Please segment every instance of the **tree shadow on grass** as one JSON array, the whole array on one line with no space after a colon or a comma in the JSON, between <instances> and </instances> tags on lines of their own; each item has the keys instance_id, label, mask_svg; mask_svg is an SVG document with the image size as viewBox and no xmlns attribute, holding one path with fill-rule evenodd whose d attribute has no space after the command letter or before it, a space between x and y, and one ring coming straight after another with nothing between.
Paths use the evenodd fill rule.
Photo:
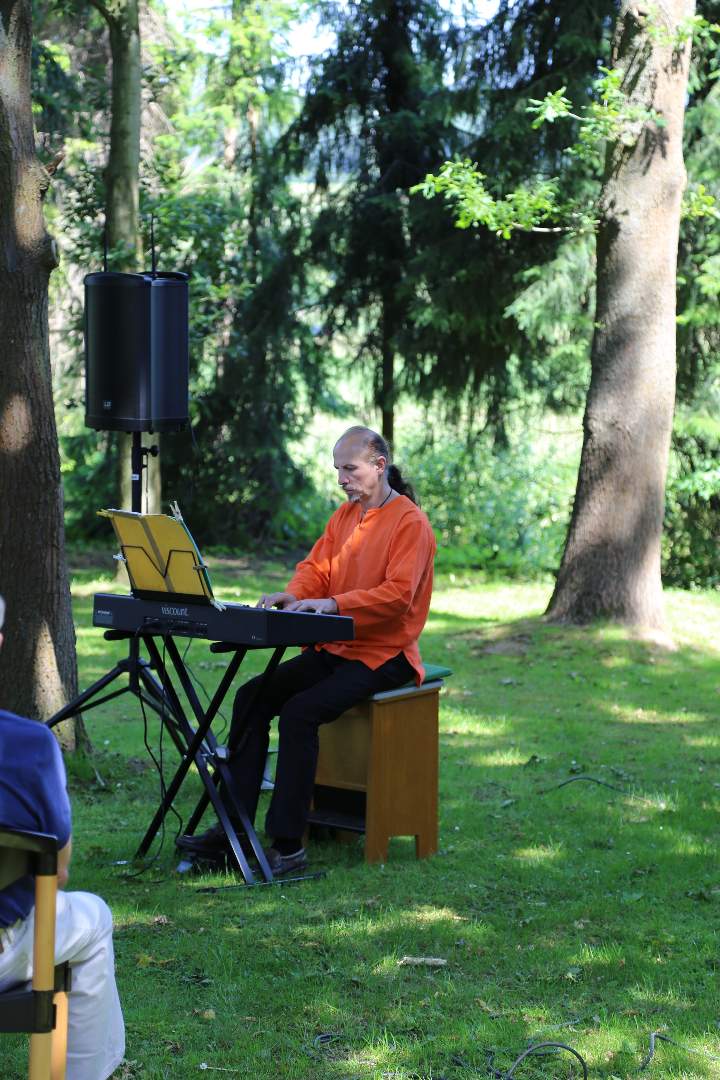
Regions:
<instances>
[{"instance_id":1,"label":"tree shadow on grass","mask_svg":"<svg viewBox=\"0 0 720 1080\"><path fill-rule=\"evenodd\" d=\"M129 1049L150 1076L178 1075L176 1044L188 1076L203 1062L258 1077L462 1077L486 1074L489 1053L506 1069L530 1040L557 1039L577 1047L588 1059L592 1076L635 1076L652 1030L659 1028L695 1049L713 1049L716 1012L717 949L714 929L720 895L715 869L720 803L720 756L716 719L717 653L684 647L672 654L626 638L613 628L574 631L527 618L498 625L492 620L443 614L432 620L423 639L423 656L453 666L441 704L441 853L416 862L410 840L394 840L385 867L363 865L359 845L318 844L311 855L328 877L302 886L202 894L198 883L173 880L167 848L150 873L130 883L108 865L135 847L158 798L157 778L149 772L133 773L120 754L109 778L120 785L111 796L90 791L77 797L79 877L111 900L120 924L118 963L129 1022ZM713 1076L716 1065L663 1043L654 1066L666 1075ZM553 1059L524 1065L521 1076L563 1076ZM406 956L446 959L439 969L397 963ZM124 746L135 732L135 754L142 753L138 722L125 726Z\"/></svg>"}]
</instances>

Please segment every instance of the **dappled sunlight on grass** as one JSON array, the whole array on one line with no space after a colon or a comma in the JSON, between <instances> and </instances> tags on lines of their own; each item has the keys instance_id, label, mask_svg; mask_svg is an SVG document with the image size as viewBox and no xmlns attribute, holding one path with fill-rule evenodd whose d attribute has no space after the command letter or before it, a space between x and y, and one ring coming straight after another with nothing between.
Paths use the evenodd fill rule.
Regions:
<instances>
[{"instance_id":1,"label":"dappled sunlight on grass","mask_svg":"<svg viewBox=\"0 0 720 1080\"><path fill-rule=\"evenodd\" d=\"M159 927L167 925L169 919L161 914L139 909L135 906L131 909L125 905L119 903L114 906L113 920L115 933L121 933L131 927L135 928L142 927Z\"/></svg>"},{"instance_id":2,"label":"dappled sunlight on grass","mask_svg":"<svg viewBox=\"0 0 720 1080\"><path fill-rule=\"evenodd\" d=\"M632 820L633 814L635 822L644 823L651 819L647 816L653 812L675 811L677 807L677 795L666 792L652 793L644 792L640 794L632 795L626 801L628 820Z\"/></svg>"},{"instance_id":3,"label":"dappled sunlight on grass","mask_svg":"<svg viewBox=\"0 0 720 1080\"><path fill-rule=\"evenodd\" d=\"M479 737L488 736L496 736L507 729L507 721L501 717L493 717L491 720L483 716L479 717L474 709L469 709L461 712L457 707L451 706L446 695L441 694L441 737L451 741L455 738L455 745L460 745L477 747ZM461 741L456 737L461 735L470 737Z\"/></svg>"},{"instance_id":4,"label":"dappled sunlight on grass","mask_svg":"<svg viewBox=\"0 0 720 1080\"><path fill-rule=\"evenodd\" d=\"M551 581L522 585L523 599L519 598L517 585L504 581L485 581L478 588L478 575L446 574L437 574L433 607L433 614L448 612L471 615L480 620L490 617L495 621L509 620L543 613L549 601L553 587Z\"/></svg>"},{"instance_id":5,"label":"dappled sunlight on grass","mask_svg":"<svg viewBox=\"0 0 720 1080\"><path fill-rule=\"evenodd\" d=\"M73 578L71 588L73 597L80 599L84 599L91 598L96 592L125 593L128 591L126 587L118 582L110 575L101 575L96 577L86 578L80 580Z\"/></svg>"},{"instance_id":6,"label":"dappled sunlight on grass","mask_svg":"<svg viewBox=\"0 0 720 1080\"><path fill-rule=\"evenodd\" d=\"M565 853L563 846L556 844L545 844L515 849L512 854L514 858L531 864L541 864L553 861L564 857Z\"/></svg>"},{"instance_id":7,"label":"dappled sunlight on grass","mask_svg":"<svg viewBox=\"0 0 720 1080\"><path fill-rule=\"evenodd\" d=\"M473 759L475 763L484 765L492 768L520 766L524 764L523 755L515 750L511 749L484 754L480 753L476 754Z\"/></svg>"},{"instance_id":8,"label":"dappled sunlight on grass","mask_svg":"<svg viewBox=\"0 0 720 1080\"><path fill-rule=\"evenodd\" d=\"M683 1011L690 1012L694 1007L694 1001L691 986L686 992L682 989L667 986L661 987L654 983L645 982L635 986L629 986L626 991L628 1000L642 1006L643 1012L649 1012L666 1008L676 1011ZM652 962L656 964L662 962L662 958L653 958Z\"/></svg>"},{"instance_id":9,"label":"dappled sunlight on grass","mask_svg":"<svg viewBox=\"0 0 720 1080\"><path fill-rule=\"evenodd\" d=\"M128 1026L128 1055L149 1080L195 1075L202 1062L261 1080L429 1080L487 1076L489 1059L506 1070L531 1039L559 1039L580 1049L597 1078L636 1077L651 1031L661 1027L683 1045L719 1054L717 996L719 887L715 854L720 835L720 594L669 594L668 604L678 649L673 652L629 636L621 627L549 627L541 618L551 586L483 582L474 574L438 575L433 613L420 645L425 659L454 668L441 699L440 853L417 862L412 838L394 839L385 866L364 864L361 843L311 842L310 865L328 876L312 882L246 889L227 873L177 878L172 842L179 824L169 817L163 849L144 874L112 863L132 857L160 796L160 780L143 747L142 716L129 694L87 715L103 790L88 771L71 774L75 821L74 887L95 889L110 900L118 926L116 959ZM81 686L105 671L126 649L91 627L91 593L111 587L111 579L90 568L75 575ZM284 567L215 559L212 568L218 595L246 600L286 582ZM646 1075L691 1078L717 1075L712 1062L663 1043ZM210 692L221 674L203 642L194 642L188 658ZM523 1077L569 1077L554 1057L523 1066ZM200 788L192 771L177 806L186 821ZM443 967L399 966L404 956L445 960ZM165 779L174 771L178 756L168 743ZM157 746L157 721L151 719L150 741Z\"/></svg>"},{"instance_id":10,"label":"dappled sunlight on grass","mask_svg":"<svg viewBox=\"0 0 720 1080\"><path fill-rule=\"evenodd\" d=\"M631 710L619 706L611 705L609 710L622 722L628 724L670 724L678 718L672 713L662 713L652 710L637 708ZM698 713L694 714L688 711L682 711L682 723L702 723L707 721L707 716Z\"/></svg>"},{"instance_id":11,"label":"dappled sunlight on grass","mask_svg":"<svg viewBox=\"0 0 720 1080\"><path fill-rule=\"evenodd\" d=\"M714 855L715 843L693 834L684 833L678 829L673 829L671 833L672 841L668 846L667 851L683 857L692 856L706 857ZM715 813L720 812L720 802L714 807L709 808Z\"/></svg>"},{"instance_id":12,"label":"dappled sunlight on grass","mask_svg":"<svg viewBox=\"0 0 720 1080\"><path fill-rule=\"evenodd\" d=\"M697 749L708 749L717 750L720 746L720 736L715 736L710 734L706 734L701 736L685 734L684 741L687 746Z\"/></svg>"}]
</instances>

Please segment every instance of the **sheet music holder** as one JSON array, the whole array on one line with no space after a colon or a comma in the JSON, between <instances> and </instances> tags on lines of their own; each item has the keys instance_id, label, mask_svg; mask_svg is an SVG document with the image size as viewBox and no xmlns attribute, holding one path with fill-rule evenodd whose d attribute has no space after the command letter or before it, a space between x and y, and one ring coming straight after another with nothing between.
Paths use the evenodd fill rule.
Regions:
<instances>
[{"instance_id":1,"label":"sheet music holder","mask_svg":"<svg viewBox=\"0 0 720 1080\"><path fill-rule=\"evenodd\" d=\"M98 511L99 515L108 518L111 522L120 546L120 554L115 557L125 563L133 595L141 598L156 599L171 596L176 601L208 602L221 609L221 604L214 598L208 570L200 552L175 503L173 516L112 509Z\"/></svg>"}]
</instances>

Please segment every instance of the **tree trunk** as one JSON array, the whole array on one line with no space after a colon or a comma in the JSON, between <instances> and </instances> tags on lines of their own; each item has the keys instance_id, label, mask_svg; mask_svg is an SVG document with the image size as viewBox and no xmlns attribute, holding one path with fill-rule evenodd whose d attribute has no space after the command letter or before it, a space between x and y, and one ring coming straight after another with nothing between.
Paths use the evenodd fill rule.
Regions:
<instances>
[{"instance_id":1,"label":"tree trunk","mask_svg":"<svg viewBox=\"0 0 720 1080\"><path fill-rule=\"evenodd\" d=\"M131 272L141 268L143 257L139 220L139 186L142 64L138 0L125 0L112 8L112 13L104 12L108 24L112 62L111 121L109 155L105 174L107 234L115 268ZM161 483L159 457L147 456L147 469L143 476L143 510L159 514L161 506ZM122 433L119 437L119 469L120 507L131 509L131 434ZM117 575L126 581L124 565L117 562ZM143 443L148 446L160 439L144 436Z\"/></svg>"},{"instance_id":2,"label":"tree trunk","mask_svg":"<svg viewBox=\"0 0 720 1080\"><path fill-rule=\"evenodd\" d=\"M109 7L100 0L94 4L102 14L108 26L112 64L110 147L105 173L107 238L112 269L134 272L141 267L143 255L139 223L139 188L142 60L138 0L121 0ZM119 455L118 465L119 507L129 509L131 505L130 435L121 434L118 441ZM161 500L160 458L149 456L147 472L147 510L152 513L160 512ZM118 562L118 576L125 578L124 570Z\"/></svg>"},{"instance_id":3,"label":"tree trunk","mask_svg":"<svg viewBox=\"0 0 720 1080\"><path fill-rule=\"evenodd\" d=\"M142 511L150 513L161 513L161 478L159 451L157 456L149 455L145 459L147 464L142 476ZM119 508L131 510L132 496L131 456L132 437L129 433L120 432L118 436L118 448L119 456L118 463L120 494ZM143 446L157 445L160 449L160 437L159 433L149 434L145 433L141 437ZM117 576L123 580L128 581L123 562L117 562Z\"/></svg>"},{"instance_id":4,"label":"tree trunk","mask_svg":"<svg viewBox=\"0 0 720 1080\"><path fill-rule=\"evenodd\" d=\"M392 448L394 444L394 416L395 396L394 373L394 343L390 334L386 332L387 319L383 319L383 330L380 390L381 419L382 435L388 445Z\"/></svg>"},{"instance_id":5,"label":"tree trunk","mask_svg":"<svg viewBox=\"0 0 720 1080\"><path fill-rule=\"evenodd\" d=\"M57 261L54 244L46 231L41 203L50 179L35 156L30 88L31 0L0 0L0 339L3 343L0 374L0 589L7 602L4 648L0 651L0 699L3 707L31 718L46 719L77 693L75 641L64 547L63 504L57 436L53 408L48 330L48 278ZM66 746L72 743L74 728L71 720L60 735Z\"/></svg>"},{"instance_id":6,"label":"tree trunk","mask_svg":"<svg viewBox=\"0 0 720 1080\"><path fill-rule=\"evenodd\" d=\"M100 8L108 24L112 62L110 147L105 175L107 236L115 268L127 270L136 270L142 258L139 230L139 184L141 93L141 54L138 0L122 0L109 10L102 4Z\"/></svg>"},{"instance_id":7,"label":"tree trunk","mask_svg":"<svg viewBox=\"0 0 720 1080\"><path fill-rule=\"evenodd\" d=\"M635 626L662 630L665 622L660 571L660 554L665 485L675 394L675 306L677 249L681 199L685 181L682 153L682 135L690 46L677 44L678 25L694 13L694 0L664 0L644 13L628 0L622 1L615 34L613 64L623 72L623 88L628 104L661 115L663 126L646 119L631 146L618 139L608 146L601 200L601 219L598 233L596 327L593 340L591 378L584 420L584 439L573 512L556 586L547 613L552 620L581 623L604 617Z\"/></svg>"}]
</instances>

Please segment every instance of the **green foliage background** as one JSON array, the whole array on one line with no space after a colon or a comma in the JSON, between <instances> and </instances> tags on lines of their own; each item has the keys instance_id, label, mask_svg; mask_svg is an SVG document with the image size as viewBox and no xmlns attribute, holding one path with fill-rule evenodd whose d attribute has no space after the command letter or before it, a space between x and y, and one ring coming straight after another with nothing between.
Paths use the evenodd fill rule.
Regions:
<instances>
[{"instance_id":1,"label":"green foliage background","mask_svg":"<svg viewBox=\"0 0 720 1080\"><path fill-rule=\"evenodd\" d=\"M614 4L501 2L491 19L420 0L377 0L365 5L271 3L259 9L237 2L216 10L194 33L180 32L159 0L144 15L142 201L144 246L149 262L149 220L152 213L162 265L191 275L191 431L162 439L164 498L178 500L204 547L300 551L311 542L336 503L329 453L333 439L352 422L380 423L382 341L391 342L395 365L396 456L416 484L439 537L441 565L534 579L557 567L574 488L593 322L594 248L592 235L513 235L507 242L484 230L457 231L449 209L408 194L423 172L454 153L477 160L492 194L558 175L566 199L591 205L599 179L592 155L567 155L577 126L571 116L533 131L527 108L547 94L586 97L607 55ZM83 428L82 276L99 267L109 120L109 49L102 19L74 0L36 6L33 87L39 154L50 167L61 152L46 208L63 260L51 283L53 359L69 536L76 541L106 543L106 530L94 510L118 501L118 439ZM664 565L666 580L684 587L717 586L718 433L716 426L720 268L718 217L711 214L684 221L679 261L678 412L668 488ZM698 49L686 116L686 157L691 189L701 200L720 192L715 59ZM300 15L312 17L331 43L306 60L295 55L291 30ZM720 16L720 4L703 0L697 9L709 22ZM398 49L386 48L392 27Z\"/></svg>"}]
</instances>

